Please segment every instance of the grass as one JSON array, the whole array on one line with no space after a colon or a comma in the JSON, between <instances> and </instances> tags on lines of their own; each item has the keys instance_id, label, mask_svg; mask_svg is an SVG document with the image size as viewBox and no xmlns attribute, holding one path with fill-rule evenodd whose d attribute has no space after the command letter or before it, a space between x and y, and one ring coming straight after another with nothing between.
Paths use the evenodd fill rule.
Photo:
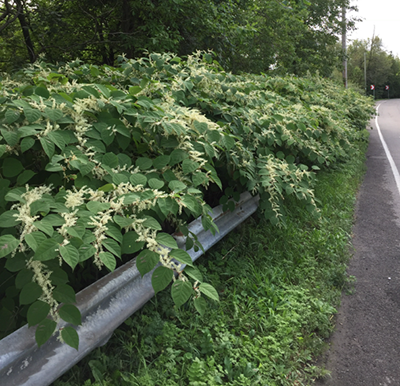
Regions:
<instances>
[{"instance_id":1,"label":"grass","mask_svg":"<svg viewBox=\"0 0 400 386\"><path fill-rule=\"evenodd\" d=\"M112 386L158 386L269 385L311 385L317 377L325 375L326 371L314 365L316 358L324 348L326 339L332 331L335 308L339 305L341 293L351 281L345 272L351 253L351 233L356 193L364 173L365 141L360 146L360 153L347 163L333 170L320 172L315 192L321 211L321 217L318 221L298 202L290 199L286 202L288 215L286 226L281 228L275 227L254 216L227 237L198 261L197 265L206 280L217 288L221 299L220 303L209 302L204 318L196 313L192 302L176 310L168 290L161 293L125 322L115 333L106 346L97 349L56 382L53 386Z\"/></svg>"}]
</instances>

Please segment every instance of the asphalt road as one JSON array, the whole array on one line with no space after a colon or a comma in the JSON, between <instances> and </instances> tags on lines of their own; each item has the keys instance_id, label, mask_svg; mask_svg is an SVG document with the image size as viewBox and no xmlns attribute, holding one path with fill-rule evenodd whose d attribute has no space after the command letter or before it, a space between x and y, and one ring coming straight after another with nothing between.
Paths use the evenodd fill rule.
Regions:
<instances>
[{"instance_id":1,"label":"asphalt road","mask_svg":"<svg viewBox=\"0 0 400 386\"><path fill-rule=\"evenodd\" d=\"M371 122L370 141L367 157L367 172L359 193L356 207L355 224L353 230L353 244L355 251L348 270L349 274L355 276L356 280L353 293L349 295L344 294L336 321L336 329L330 341L331 347L322 360L331 372L331 377L317 381L315 385L346 386L400 386L400 192L400 177L395 169L400 170L400 99L376 103L379 107L379 117Z\"/></svg>"}]
</instances>

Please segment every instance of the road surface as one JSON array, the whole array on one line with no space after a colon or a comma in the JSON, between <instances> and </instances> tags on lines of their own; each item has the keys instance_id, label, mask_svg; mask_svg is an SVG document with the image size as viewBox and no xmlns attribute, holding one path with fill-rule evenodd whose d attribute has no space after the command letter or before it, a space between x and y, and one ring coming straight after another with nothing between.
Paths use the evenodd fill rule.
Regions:
<instances>
[{"instance_id":1,"label":"road surface","mask_svg":"<svg viewBox=\"0 0 400 386\"><path fill-rule=\"evenodd\" d=\"M377 103L380 115L370 123L370 142L367 154L367 172L357 199L355 223L353 230L353 244L355 252L349 266L348 274L357 277L353 295L343 295L336 321L336 329L330 341L331 347L322 360L332 376L318 381L314 385L345 386L400 386L400 176L398 172L400 168L400 98Z\"/></svg>"}]
</instances>

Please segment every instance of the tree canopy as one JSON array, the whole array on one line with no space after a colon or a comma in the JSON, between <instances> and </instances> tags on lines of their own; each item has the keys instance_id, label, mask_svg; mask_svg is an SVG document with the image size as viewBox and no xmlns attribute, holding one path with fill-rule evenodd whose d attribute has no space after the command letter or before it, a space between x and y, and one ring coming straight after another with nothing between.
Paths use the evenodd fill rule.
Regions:
<instances>
[{"instance_id":1,"label":"tree canopy","mask_svg":"<svg viewBox=\"0 0 400 386\"><path fill-rule=\"evenodd\" d=\"M140 57L144 52L170 52L185 56L197 50L213 50L218 60L226 69L236 73L242 71L259 73L271 71L301 75L309 71L329 75L335 67L340 65L342 55L336 46L342 27L342 7L350 8L349 0L317 0L313 2L302 0L89 0L4 0L0 6L0 69L8 71L20 67L28 62L33 62L41 55L51 62L64 62L78 58L94 64L114 64L118 55L125 53L128 58ZM351 21L346 25L348 29L353 28L355 22Z\"/></svg>"}]
</instances>

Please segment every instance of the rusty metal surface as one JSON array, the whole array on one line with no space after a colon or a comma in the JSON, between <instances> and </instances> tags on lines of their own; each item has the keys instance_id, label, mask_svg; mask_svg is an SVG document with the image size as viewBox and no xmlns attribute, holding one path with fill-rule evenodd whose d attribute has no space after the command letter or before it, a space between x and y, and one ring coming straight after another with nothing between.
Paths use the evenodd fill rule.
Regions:
<instances>
[{"instance_id":1,"label":"rusty metal surface","mask_svg":"<svg viewBox=\"0 0 400 386\"><path fill-rule=\"evenodd\" d=\"M50 384L83 358L93 349L106 343L116 328L155 295L151 283L151 272L141 278L134 260L132 260L83 290L77 294L77 306L80 310L82 315L82 324L77 330L80 340L79 351L59 342L54 336L39 349L35 341L35 327L29 328L26 325L0 341L0 386L46 386ZM222 206L215 207L211 214L220 232L213 236L210 231L204 231L201 223L201 219L197 219L189 225L189 230L195 234L206 252L228 233L256 211L259 199L246 192L242 194L233 212L223 212ZM199 249L196 253L193 249L188 252L194 262L203 252ZM184 237L176 237L179 246L183 248L185 241ZM59 324L58 329L66 324Z\"/></svg>"}]
</instances>

